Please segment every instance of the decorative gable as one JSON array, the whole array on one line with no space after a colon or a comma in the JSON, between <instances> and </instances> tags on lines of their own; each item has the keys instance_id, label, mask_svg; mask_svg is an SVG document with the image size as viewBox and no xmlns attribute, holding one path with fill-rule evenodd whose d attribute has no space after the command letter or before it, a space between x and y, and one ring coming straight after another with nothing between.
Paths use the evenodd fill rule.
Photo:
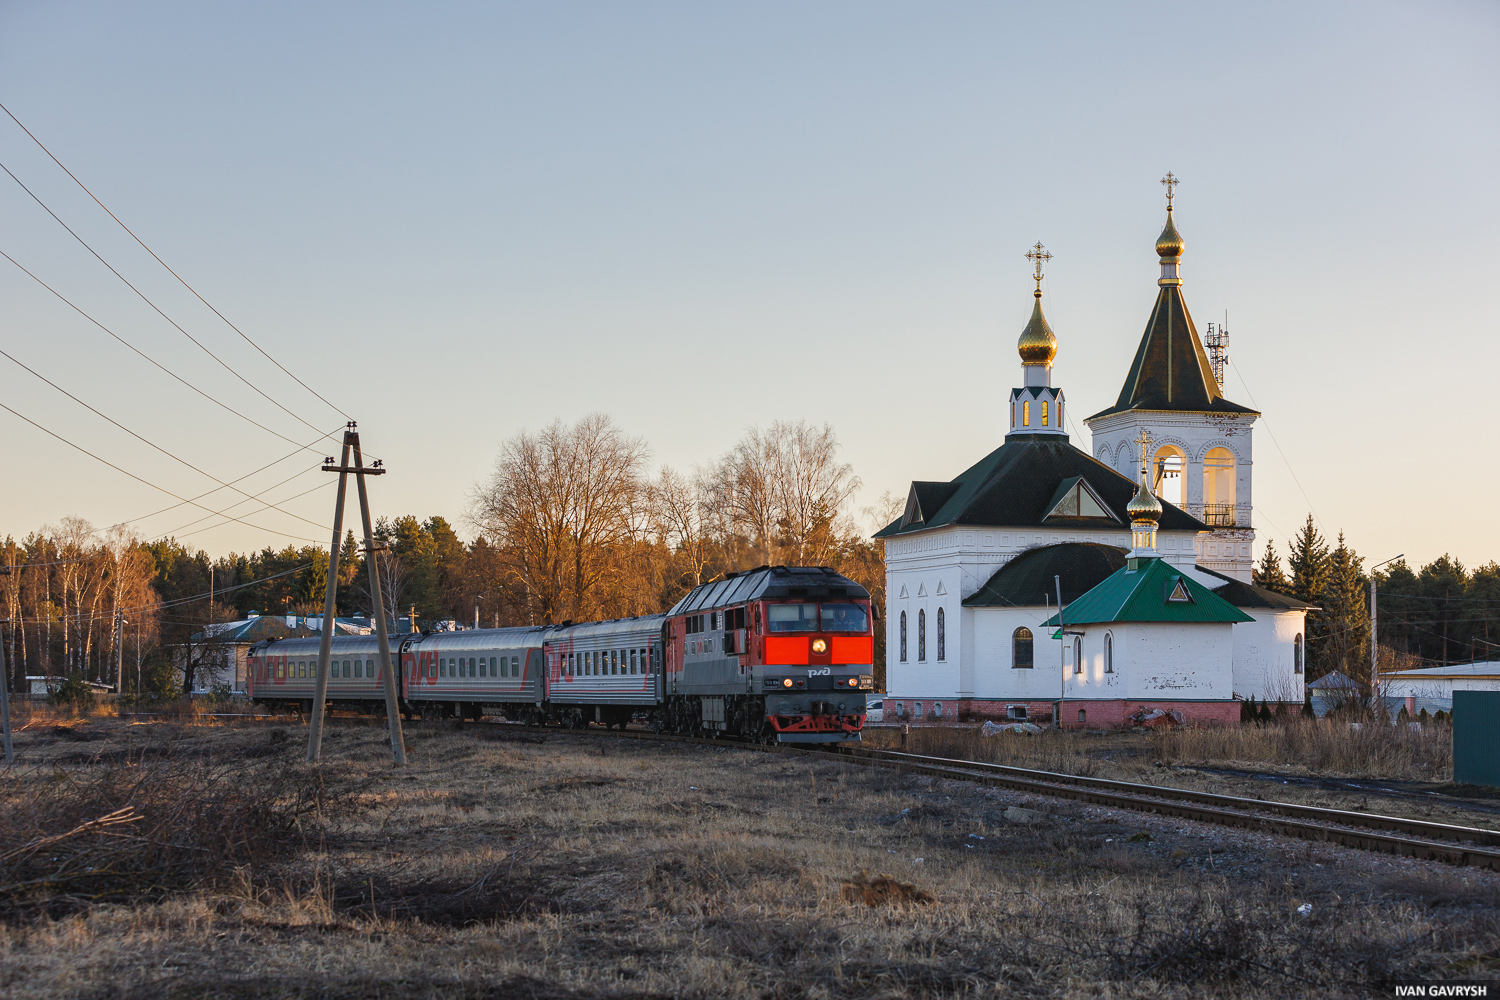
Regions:
<instances>
[{"instance_id":1,"label":"decorative gable","mask_svg":"<svg viewBox=\"0 0 1500 1000\"><path fill-rule=\"evenodd\" d=\"M907 599L909 596L907 588L905 584L902 584L900 588L899 599Z\"/></svg>"},{"instance_id":2,"label":"decorative gable","mask_svg":"<svg viewBox=\"0 0 1500 1000\"><path fill-rule=\"evenodd\" d=\"M1056 491L1043 521L1091 518L1120 521L1106 506L1098 494L1083 477L1073 477L1063 481Z\"/></svg>"},{"instance_id":3,"label":"decorative gable","mask_svg":"<svg viewBox=\"0 0 1500 1000\"><path fill-rule=\"evenodd\" d=\"M936 595L943 596L947 594L946 588L941 580L939 580L936 589Z\"/></svg>"},{"instance_id":4,"label":"decorative gable","mask_svg":"<svg viewBox=\"0 0 1500 1000\"><path fill-rule=\"evenodd\" d=\"M1182 578L1178 576L1167 597L1167 601L1181 603L1185 602L1191 603L1193 599Z\"/></svg>"},{"instance_id":5,"label":"decorative gable","mask_svg":"<svg viewBox=\"0 0 1500 1000\"><path fill-rule=\"evenodd\" d=\"M928 595L925 589L925 584L919 582L919 586L917 596L920 597L924 597Z\"/></svg>"},{"instance_id":6,"label":"decorative gable","mask_svg":"<svg viewBox=\"0 0 1500 1000\"><path fill-rule=\"evenodd\" d=\"M911 485L905 509L899 527L904 528L930 520L961 486L961 482L936 482L914 481Z\"/></svg>"}]
</instances>

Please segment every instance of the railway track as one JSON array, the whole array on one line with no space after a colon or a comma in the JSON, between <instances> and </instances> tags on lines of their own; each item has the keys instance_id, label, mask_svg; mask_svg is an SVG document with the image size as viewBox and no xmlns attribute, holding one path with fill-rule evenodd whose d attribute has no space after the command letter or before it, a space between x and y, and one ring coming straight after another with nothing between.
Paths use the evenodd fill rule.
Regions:
<instances>
[{"instance_id":1,"label":"railway track","mask_svg":"<svg viewBox=\"0 0 1500 1000\"><path fill-rule=\"evenodd\" d=\"M728 747L783 755L829 758L847 762L1073 800L1401 856L1500 871L1500 831L1377 814L1217 794L1181 789L848 745L825 748L694 737L626 730L588 730L586 735ZM584 735L584 731L547 727L504 725L505 730Z\"/></svg>"}]
</instances>

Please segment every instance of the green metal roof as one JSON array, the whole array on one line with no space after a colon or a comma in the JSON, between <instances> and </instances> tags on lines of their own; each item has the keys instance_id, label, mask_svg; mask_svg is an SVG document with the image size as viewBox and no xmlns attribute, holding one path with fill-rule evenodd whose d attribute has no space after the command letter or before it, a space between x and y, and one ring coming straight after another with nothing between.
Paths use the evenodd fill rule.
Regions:
<instances>
[{"instance_id":1,"label":"green metal roof","mask_svg":"<svg viewBox=\"0 0 1500 1000\"><path fill-rule=\"evenodd\" d=\"M1115 622L1228 623L1250 622L1255 620L1159 557L1129 558L1124 566L1062 610L1063 625L1098 624ZM1043 627L1058 627L1058 615L1053 615Z\"/></svg>"}]
</instances>

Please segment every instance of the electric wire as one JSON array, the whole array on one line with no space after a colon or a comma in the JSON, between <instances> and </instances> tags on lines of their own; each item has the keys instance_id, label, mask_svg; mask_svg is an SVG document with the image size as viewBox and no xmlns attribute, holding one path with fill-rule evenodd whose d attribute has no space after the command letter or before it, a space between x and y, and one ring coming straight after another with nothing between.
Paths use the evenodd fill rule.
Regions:
<instances>
[{"instance_id":1,"label":"electric wire","mask_svg":"<svg viewBox=\"0 0 1500 1000\"><path fill-rule=\"evenodd\" d=\"M304 382L268 353L210 303L152 250L65 165L4 105L0 103L0 109L35 142L38 147L61 169L103 210L184 287L258 352L301 386L347 420L353 418Z\"/></svg>"},{"instance_id":2,"label":"electric wire","mask_svg":"<svg viewBox=\"0 0 1500 1000\"><path fill-rule=\"evenodd\" d=\"M1294 481L1307 502L1309 510L1326 537L1328 532L1305 489L1298 478L1278 440L1262 412L1260 419ZM1239 367L1231 364L1252 405L1258 410L1258 406Z\"/></svg>"},{"instance_id":3,"label":"electric wire","mask_svg":"<svg viewBox=\"0 0 1500 1000\"><path fill-rule=\"evenodd\" d=\"M190 504L206 511L210 509L126 470L27 417L4 403L0 403L0 408L55 439L136 481L185 503ZM265 531L285 537L316 543L316 539L298 536L257 525L230 515L224 515L236 522L258 530Z\"/></svg>"},{"instance_id":4,"label":"electric wire","mask_svg":"<svg viewBox=\"0 0 1500 1000\"><path fill-rule=\"evenodd\" d=\"M96 534L106 530L131 524L141 521L178 508L192 501L185 501L180 503L174 504L160 509L149 514L128 520L119 522L108 529L95 529ZM302 449L300 449L275 460L255 470L240 477L232 482L237 483L290 459L297 456ZM193 501L200 500L219 492L219 488L215 488L192 498ZM229 505L228 509L238 506L241 501L237 501ZM305 472L317 468L321 466L314 466L303 470Z\"/></svg>"},{"instance_id":5,"label":"electric wire","mask_svg":"<svg viewBox=\"0 0 1500 1000\"><path fill-rule=\"evenodd\" d=\"M207 519L211 515L206 516L172 531L164 533L162 537L184 538L221 527L230 522L225 521L195 529L191 531L182 530ZM279 502L286 503L337 484L331 479L311 488L286 498Z\"/></svg>"},{"instance_id":6,"label":"electric wire","mask_svg":"<svg viewBox=\"0 0 1500 1000\"><path fill-rule=\"evenodd\" d=\"M228 372L252 390L293 418L314 430L318 427L292 411L279 401L247 379L202 343L190 334L118 271L62 220L1 162L0 169L5 172L81 245L153 310Z\"/></svg>"},{"instance_id":7,"label":"electric wire","mask_svg":"<svg viewBox=\"0 0 1500 1000\"><path fill-rule=\"evenodd\" d=\"M272 429L218 399L169 369L139 349L89 314L1 249L0 255L84 318L140 357L194 392L223 409L262 430L289 443L297 444L296 440ZM334 439L335 431L321 432L317 440ZM322 450L309 445L298 445L303 450L312 451L317 454L322 454Z\"/></svg>"},{"instance_id":8,"label":"electric wire","mask_svg":"<svg viewBox=\"0 0 1500 1000\"><path fill-rule=\"evenodd\" d=\"M1 348L1 355L104 420L162 454L217 483L223 488L231 489L250 501L258 499L169 451L113 419L28 366ZM267 509L272 509L316 527L325 526L272 504L257 500Z\"/></svg>"}]
</instances>

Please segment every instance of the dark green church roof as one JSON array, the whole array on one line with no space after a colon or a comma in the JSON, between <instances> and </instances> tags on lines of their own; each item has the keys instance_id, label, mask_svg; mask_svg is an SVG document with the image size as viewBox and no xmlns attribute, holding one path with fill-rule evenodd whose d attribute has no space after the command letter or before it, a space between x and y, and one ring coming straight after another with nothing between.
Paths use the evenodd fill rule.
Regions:
<instances>
[{"instance_id":1,"label":"dark green church roof","mask_svg":"<svg viewBox=\"0 0 1500 1000\"><path fill-rule=\"evenodd\" d=\"M965 607L992 607L1035 606L1058 602L1056 578L1060 579L1062 601L1065 605L1077 599L1125 565L1126 551L1106 544L1069 542L1030 549L1017 555L995 572L983 587L962 602Z\"/></svg>"},{"instance_id":2,"label":"dark green church roof","mask_svg":"<svg viewBox=\"0 0 1500 1000\"><path fill-rule=\"evenodd\" d=\"M1136 483L1068 443L1066 436L1053 434L1010 434L1004 444L950 482L913 482L904 514L876 534L877 539L940 526L1128 528L1126 506L1135 495ZM1079 479L1099 504L1080 502L1078 511L1098 507L1105 516L1076 516L1056 512L1065 481ZM1166 531L1206 531L1209 526L1165 501L1159 529Z\"/></svg>"},{"instance_id":3,"label":"dark green church roof","mask_svg":"<svg viewBox=\"0 0 1500 1000\"><path fill-rule=\"evenodd\" d=\"M1221 413L1259 413L1252 409L1230 401L1223 396L1178 285L1160 286L1155 306L1116 404L1087 418L1085 422L1119 412L1131 410L1182 411Z\"/></svg>"},{"instance_id":4,"label":"dark green church roof","mask_svg":"<svg viewBox=\"0 0 1500 1000\"><path fill-rule=\"evenodd\" d=\"M1125 566L1075 601L1065 605L1061 616L1065 625L1098 624L1115 622L1228 623L1252 622L1253 618L1164 560L1157 557L1127 559ZM1058 626L1058 616L1054 614L1043 626L1054 628Z\"/></svg>"}]
</instances>

